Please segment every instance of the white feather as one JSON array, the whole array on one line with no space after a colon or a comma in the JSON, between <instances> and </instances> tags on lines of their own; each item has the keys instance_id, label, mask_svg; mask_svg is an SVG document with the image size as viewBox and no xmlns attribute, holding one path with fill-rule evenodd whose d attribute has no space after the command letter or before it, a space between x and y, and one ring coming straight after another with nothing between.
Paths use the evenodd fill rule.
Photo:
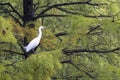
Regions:
<instances>
[{"instance_id":1,"label":"white feather","mask_svg":"<svg viewBox=\"0 0 120 80\"><path fill-rule=\"evenodd\" d=\"M38 37L35 38L31 41L30 42L25 48L24 46L25 51L28 52L31 50L34 50L39 44L41 39L42 33L41 29L45 28L42 26L40 26L39 29L39 33Z\"/></svg>"}]
</instances>

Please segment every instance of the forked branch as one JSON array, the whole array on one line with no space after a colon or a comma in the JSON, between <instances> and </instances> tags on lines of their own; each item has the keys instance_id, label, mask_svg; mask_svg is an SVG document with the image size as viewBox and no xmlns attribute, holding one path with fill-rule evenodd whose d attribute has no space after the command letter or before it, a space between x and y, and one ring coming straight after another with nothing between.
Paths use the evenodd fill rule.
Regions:
<instances>
[{"instance_id":1,"label":"forked branch","mask_svg":"<svg viewBox=\"0 0 120 80\"><path fill-rule=\"evenodd\" d=\"M53 8L64 6L73 5L80 4L84 4L88 5L93 6L106 5L106 3L99 3L101 4L94 3L90 3L91 0L87 0L89 1L80 2L82 1L76 2L68 2L64 3L56 4L49 6L38 14L35 18L36 19L37 19L42 15L43 15L48 11Z\"/></svg>"}]
</instances>

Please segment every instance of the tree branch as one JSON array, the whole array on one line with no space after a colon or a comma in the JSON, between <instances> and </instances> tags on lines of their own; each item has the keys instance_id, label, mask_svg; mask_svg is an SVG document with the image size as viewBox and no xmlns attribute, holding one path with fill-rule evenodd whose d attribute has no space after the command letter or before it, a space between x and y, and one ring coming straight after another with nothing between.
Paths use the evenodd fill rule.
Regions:
<instances>
[{"instance_id":1,"label":"tree branch","mask_svg":"<svg viewBox=\"0 0 120 80\"><path fill-rule=\"evenodd\" d=\"M113 17L110 15L100 15L96 16L88 15L82 15L85 17L96 18L107 17L105 18Z\"/></svg>"},{"instance_id":2,"label":"tree branch","mask_svg":"<svg viewBox=\"0 0 120 80\"><path fill-rule=\"evenodd\" d=\"M16 12L18 11L9 3L0 3L1 6L7 5L8 6L13 10L10 10L10 11L3 7L0 8L5 12L3 13L6 13L10 15L10 16L22 26L23 26L21 22L14 16L13 16L11 12L13 12L18 15L18 17L22 19L23 21L23 17L18 13L20 12Z\"/></svg>"},{"instance_id":3,"label":"tree branch","mask_svg":"<svg viewBox=\"0 0 120 80\"><path fill-rule=\"evenodd\" d=\"M61 11L71 14L76 15L80 15L80 13L69 11L63 8L59 7L54 7Z\"/></svg>"},{"instance_id":4,"label":"tree branch","mask_svg":"<svg viewBox=\"0 0 120 80\"><path fill-rule=\"evenodd\" d=\"M79 14L80 14L80 13L69 11L63 8L56 6L58 7L54 7L57 9L64 12L71 14L77 14L75 15ZM42 6L45 7L51 7L49 6Z\"/></svg>"},{"instance_id":5,"label":"tree branch","mask_svg":"<svg viewBox=\"0 0 120 80\"><path fill-rule=\"evenodd\" d=\"M71 76L65 77L67 76L63 77L52 77L53 80L62 79L68 79L66 80L71 79L75 79L76 80L82 78L84 76L79 76L81 75L77 76Z\"/></svg>"},{"instance_id":6,"label":"tree branch","mask_svg":"<svg viewBox=\"0 0 120 80\"><path fill-rule=\"evenodd\" d=\"M9 42L0 42L0 44L7 44L11 42Z\"/></svg>"},{"instance_id":7,"label":"tree branch","mask_svg":"<svg viewBox=\"0 0 120 80\"><path fill-rule=\"evenodd\" d=\"M61 33L56 33L55 35L56 37L63 36L69 34L66 32L59 32Z\"/></svg>"},{"instance_id":8,"label":"tree branch","mask_svg":"<svg viewBox=\"0 0 120 80\"><path fill-rule=\"evenodd\" d=\"M5 52L10 52L14 54L23 55L24 55L24 54L17 52L9 50L1 50Z\"/></svg>"},{"instance_id":9,"label":"tree branch","mask_svg":"<svg viewBox=\"0 0 120 80\"><path fill-rule=\"evenodd\" d=\"M4 12L5 13L9 14L10 16L22 26L22 24L16 17L11 14L12 13L8 11L10 10L4 9L2 7L2 9Z\"/></svg>"},{"instance_id":10,"label":"tree branch","mask_svg":"<svg viewBox=\"0 0 120 80\"><path fill-rule=\"evenodd\" d=\"M73 63L72 60L66 60L59 62L63 64L66 63L71 64L73 66L78 70L80 70L78 66Z\"/></svg>"},{"instance_id":11,"label":"tree branch","mask_svg":"<svg viewBox=\"0 0 120 80\"><path fill-rule=\"evenodd\" d=\"M39 15L39 17L65 17L69 15L61 15L49 14L45 14L43 15ZM36 19L36 18L35 17L35 19Z\"/></svg>"},{"instance_id":12,"label":"tree branch","mask_svg":"<svg viewBox=\"0 0 120 80\"><path fill-rule=\"evenodd\" d=\"M63 64L66 63L70 63L72 61L70 60L63 60L65 61L61 61L59 62Z\"/></svg>"},{"instance_id":13,"label":"tree branch","mask_svg":"<svg viewBox=\"0 0 120 80\"><path fill-rule=\"evenodd\" d=\"M83 72L88 76L93 79L95 79L95 77L88 72L85 71L80 69L79 67L72 62L72 60L66 60L59 62L63 64L66 63L71 64L73 66L79 71ZM73 78L77 78L77 79L82 77L83 76L79 77L81 76L77 77L72 77L68 76L70 77L63 77L60 79L65 78L67 79L70 78L68 79ZM54 79L59 79L61 78L55 77L51 77Z\"/></svg>"},{"instance_id":14,"label":"tree branch","mask_svg":"<svg viewBox=\"0 0 120 80\"><path fill-rule=\"evenodd\" d=\"M75 53L83 52L96 53L107 53L114 52L120 50L120 47L115 48L110 50L94 50L82 49L76 49L70 50L64 49L62 50L64 54L68 54L69 55Z\"/></svg>"},{"instance_id":15,"label":"tree branch","mask_svg":"<svg viewBox=\"0 0 120 80\"><path fill-rule=\"evenodd\" d=\"M85 34L91 34L91 33L99 28L100 28L101 25L100 24L95 27L90 28L89 30L90 31Z\"/></svg>"},{"instance_id":16,"label":"tree branch","mask_svg":"<svg viewBox=\"0 0 120 80\"><path fill-rule=\"evenodd\" d=\"M65 6L78 4L85 4L93 6L106 5L105 3L97 4L93 3L95 4L89 2L92 0L87 0L89 1L81 2L69 2L57 4L52 5L48 7L37 15L35 18L36 19L40 17L40 15L42 15L51 9L54 8L62 6Z\"/></svg>"},{"instance_id":17,"label":"tree branch","mask_svg":"<svg viewBox=\"0 0 120 80\"><path fill-rule=\"evenodd\" d=\"M0 3L0 5L8 5L13 11L14 12L23 20L23 18L15 8L9 3Z\"/></svg>"}]
</instances>

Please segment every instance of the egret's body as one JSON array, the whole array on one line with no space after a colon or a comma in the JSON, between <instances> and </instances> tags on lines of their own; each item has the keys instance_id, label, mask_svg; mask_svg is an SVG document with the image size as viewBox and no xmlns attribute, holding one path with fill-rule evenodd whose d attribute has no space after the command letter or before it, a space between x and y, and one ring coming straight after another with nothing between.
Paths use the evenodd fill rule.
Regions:
<instances>
[{"instance_id":1,"label":"egret's body","mask_svg":"<svg viewBox=\"0 0 120 80\"><path fill-rule=\"evenodd\" d=\"M25 51L28 52L32 50L34 53L34 49L39 45L42 35L42 31L41 30L45 27L41 26L39 28L39 32L38 36L31 41L25 48L24 46Z\"/></svg>"}]
</instances>

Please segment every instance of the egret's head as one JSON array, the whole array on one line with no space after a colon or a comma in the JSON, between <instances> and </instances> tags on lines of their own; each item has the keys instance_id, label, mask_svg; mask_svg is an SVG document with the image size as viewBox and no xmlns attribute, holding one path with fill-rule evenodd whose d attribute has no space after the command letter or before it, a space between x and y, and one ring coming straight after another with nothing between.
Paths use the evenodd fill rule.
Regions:
<instances>
[{"instance_id":1,"label":"egret's head","mask_svg":"<svg viewBox=\"0 0 120 80\"><path fill-rule=\"evenodd\" d=\"M43 28L44 29L43 25L42 27L41 25L39 28L39 34Z\"/></svg>"},{"instance_id":2,"label":"egret's head","mask_svg":"<svg viewBox=\"0 0 120 80\"><path fill-rule=\"evenodd\" d=\"M39 29L40 30L44 29L44 27L42 26L40 26Z\"/></svg>"}]
</instances>

